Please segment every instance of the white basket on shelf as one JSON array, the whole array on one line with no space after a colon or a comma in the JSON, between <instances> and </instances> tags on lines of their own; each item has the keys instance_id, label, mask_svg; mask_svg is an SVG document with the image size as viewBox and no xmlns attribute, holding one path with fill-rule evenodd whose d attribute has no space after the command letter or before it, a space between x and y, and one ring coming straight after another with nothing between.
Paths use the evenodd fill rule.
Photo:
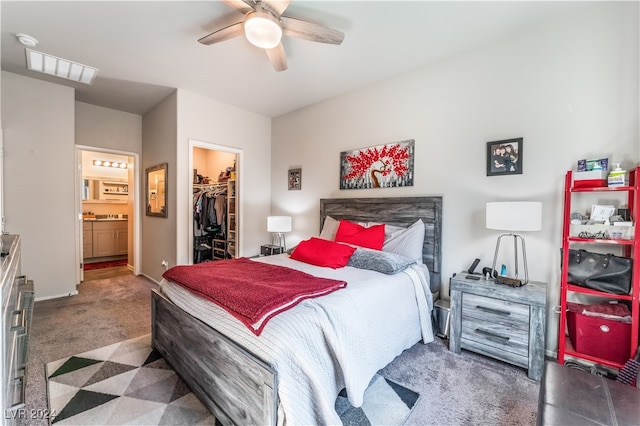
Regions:
<instances>
[{"instance_id":1,"label":"white basket on shelf","mask_svg":"<svg viewBox=\"0 0 640 426\"><path fill-rule=\"evenodd\" d=\"M582 232L588 235L603 235L600 233L605 233L608 237L608 239L624 239L629 240L633 239L635 226L631 225L624 226L604 225L600 224L592 225L584 225L570 224L570 237L580 237ZM588 238L595 238L604 239L598 237L585 237Z\"/></svg>"}]
</instances>

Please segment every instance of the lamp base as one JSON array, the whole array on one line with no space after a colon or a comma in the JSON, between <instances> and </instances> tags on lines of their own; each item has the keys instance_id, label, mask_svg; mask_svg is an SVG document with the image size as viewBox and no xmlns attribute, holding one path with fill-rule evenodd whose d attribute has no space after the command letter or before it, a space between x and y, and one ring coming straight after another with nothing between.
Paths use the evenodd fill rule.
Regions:
<instances>
[{"instance_id":1,"label":"lamp base","mask_svg":"<svg viewBox=\"0 0 640 426\"><path fill-rule=\"evenodd\" d=\"M271 238L270 245L275 246L279 246L283 248L285 252L286 250L286 243L284 233L280 232L276 232L271 234Z\"/></svg>"},{"instance_id":2,"label":"lamp base","mask_svg":"<svg viewBox=\"0 0 640 426\"><path fill-rule=\"evenodd\" d=\"M495 278L495 282L498 283L514 287L520 287L526 284L526 282L523 283L521 280L507 277L503 276L498 276Z\"/></svg>"},{"instance_id":3,"label":"lamp base","mask_svg":"<svg viewBox=\"0 0 640 426\"><path fill-rule=\"evenodd\" d=\"M524 269L524 281L517 287L528 283L528 271L527 264L526 251L524 239L521 235L514 233L504 233L506 234L501 234L498 238L492 266L492 271L496 271L496 266L497 258L500 246L501 239L506 236L511 236L514 240L514 257L515 277L513 278L498 275L496 278L496 283L499 278L507 280L512 280L520 282L518 279L518 240L520 240L522 252L522 257Z\"/></svg>"}]
</instances>

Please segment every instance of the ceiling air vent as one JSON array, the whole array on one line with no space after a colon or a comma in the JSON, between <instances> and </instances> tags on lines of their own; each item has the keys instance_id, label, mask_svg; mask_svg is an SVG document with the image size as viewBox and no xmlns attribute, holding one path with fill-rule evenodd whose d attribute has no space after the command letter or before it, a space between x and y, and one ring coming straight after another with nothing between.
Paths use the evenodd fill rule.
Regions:
<instances>
[{"instance_id":1,"label":"ceiling air vent","mask_svg":"<svg viewBox=\"0 0 640 426\"><path fill-rule=\"evenodd\" d=\"M26 48L26 53L27 69L74 81L90 85L92 85L99 69L85 65Z\"/></svg>"}]
</instances>

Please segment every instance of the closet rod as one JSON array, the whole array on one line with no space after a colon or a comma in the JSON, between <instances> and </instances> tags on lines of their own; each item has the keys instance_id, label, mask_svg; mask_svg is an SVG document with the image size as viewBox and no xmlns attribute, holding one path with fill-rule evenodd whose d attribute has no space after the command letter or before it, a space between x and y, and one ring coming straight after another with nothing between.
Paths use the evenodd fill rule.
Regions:
<instances>
[{"instance_id":1,"label":"closet rod","mask_svg":"<svg viewBox=\"0 0 640 426\"><path fill-rule=\"evenodd\" d=\"M227 187L227 183L215 183L213 184L193 184L193 187L196 188L202 189L211 188L225 188Z\"/></svg>"}]
</instances>

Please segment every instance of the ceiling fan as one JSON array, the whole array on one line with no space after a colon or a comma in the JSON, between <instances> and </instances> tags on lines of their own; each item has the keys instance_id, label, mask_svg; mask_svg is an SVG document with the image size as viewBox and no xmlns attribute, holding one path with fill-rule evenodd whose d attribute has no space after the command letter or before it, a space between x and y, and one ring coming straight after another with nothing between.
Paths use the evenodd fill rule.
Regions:
<instances>
[{"instance_id":1,"label":"ceiling fan","mask_svg":"<svg viewBox=\"0 0 640 426\"><path fill-rule=\"evenodd\" d=\"M283 35L294 37L311 41L340 45L344 38L344 33L339 31L310 22L289 17L282 15L292 0L223 0L224 3L241 12L245 15L243 20L221 29L197 40L204 45L209 45L224 41L244 34L253 45L263 48L276 71L282 71L287 69L286 55L281 40Z\"/></svg>"}]
</instances>

